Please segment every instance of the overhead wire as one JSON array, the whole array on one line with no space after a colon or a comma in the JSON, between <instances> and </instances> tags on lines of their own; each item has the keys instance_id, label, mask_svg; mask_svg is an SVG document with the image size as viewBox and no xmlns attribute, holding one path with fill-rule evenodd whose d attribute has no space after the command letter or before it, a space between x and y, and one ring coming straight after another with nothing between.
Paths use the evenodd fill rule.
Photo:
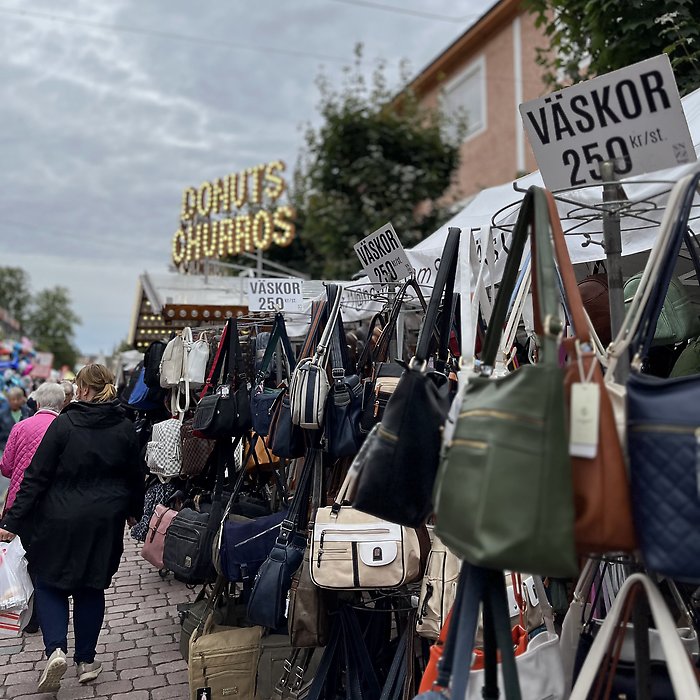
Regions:
<instances>
[{"instance_id":1,"label":"overhead wire","mask_svg":"<svg viewBox=\"0 0 700 700\"><path fill-rule=\"evenodd\" d=\"M0 13L4 14L59 22L71 25L79 25L96 29L127 33L167 40L171 40L237 50L274 54L327 61L346 64L350 58L296 49L287 49L276 46L264 46L232 42L212 37L202 37L165 31L149 28L143 28L104 22L40 11L12 8L0 6Z\"/></svg>"},{"instance_id":2,"label":"overhead wire","mask_svg":"<svg viewBox=\"0 0 700 700\"><path fill-rule=\"evenodd\" d=\"M413 17L424 19L429 19L454 23L463 23L481 16L480 14L471 14L458 17L400 7L393 5L388 5L370 0L330 0L333 2L386 11Z\"/></svg>"}]
</instances>

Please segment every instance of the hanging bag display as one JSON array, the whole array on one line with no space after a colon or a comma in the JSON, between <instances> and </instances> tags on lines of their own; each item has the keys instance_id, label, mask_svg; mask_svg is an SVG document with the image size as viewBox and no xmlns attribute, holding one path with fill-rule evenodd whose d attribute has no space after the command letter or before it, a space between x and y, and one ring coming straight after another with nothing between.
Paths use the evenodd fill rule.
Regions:
<instances>
[{"instance_id":1,"label":"hanging bag display","mask_svg":"<svg viewBox=\"0 0 700 700\"><path fill-rule=\"evenodd\" d=\"M563 577L577 573L573 533L574 517L571 463L568 450L563 372L558 363L558 337L563 327L558 317L559 298L554 265L547 200L543 189L531 187L523 199L502 279L485 340L479 374L471 377L464 390L460 414L435 486L436 533L454 553L479 566ZM541 345L539 364L522 366L504 377L491 377L505 318L530 230L537 329Z\"/></svg>"},{"instance_id":2,"label":"hanging bag display","mask_svg":"<svg viewBox=\"0 0 700 700\"><path fill-rule=\"evenodd\" d=\"M312 581L321 588L355 590L392 589L417 580L422 575L420 542L415 530L369 515L344 503L354 475L350 472L346 478L332 506L319 508L315 515L310 556L310 572Z\"/></svg>"},{"instance_id":3,"label":"hanging bag display","mask_svg":"<svg viewBox=\"0 0 700 700\"><path fill-rule=\"evenodd\" d=\"M415 356L410 362L387 404L382 420L368 437L352 466L359 474L353 502L357 509L400 524L415 527L422 526L433 511L432 491L439 460L443 426L450 407L449 381L444 371L448 358L448 343L451 327L460 233L459 229L450 228L443 252L435 284L421 329ZM435 369L429 369L429 352L444 292L439 329L439 344Z\"/></svg>"},{"instance_id":4,"label":"hanging bag display","mask_svg":"<svg viewBox=\"0 0 700 700\"><path fill-rule=\"evenodd\" d=\"M190 477L195 477L201 474L204 470L209 460L212 455L216 444L215 440L210 440L196 437L193 426L193 419L188 419L183 421L180 427L181 450L182 460L181 476Z\"/></svg>"},{"instance_id":5,"label":"hanging bag display","mask_svg":"<svg viewBox=\"0 0 700 700\"><path fill-rule=\"evenodd\" d=\"M306 546L306 525L312 476L319 456L316 450L309 450L307 454L290 508L280 527L279 533L271 550L266 559L257 572L248 605L248 618L252 624L259 624L270 629L276 629L285 624L287 616L287 599L293 576L301 564Z\"/></svg>"},{"instance_id":6,"label":"hanging bag display","mask_svg":"<svg viewBox=\"0 0 700 700\"><path fill-rule=\"evenodd\" d=\"M293 351L287 333L284 318L279 312L275 317L274 325L259 369L254 380L251 398L252 425L255 432L262 437L268 436L270 426L272 409L282 389L270 389L264 386L264 381L279 343L281 343L284 354L289 361L293 363Z\"/></svg>"},{"instance_id":7,"label":"hanging bag display","mask_svg":"<svg viewBox=\"0 0 700 700\"><path fill-rule=\"evenodd\" d=\"M163 341L156 340L149 345L144 354L143 367L144 365L144 383L148 388L157 389L161 389L160 380L160 366L163 355L167 346Z\"/></svg>"},{"instance_id":8,"label":"hanging bag display","mask_svg":"<svg viewBox=\"0 0 700 700\"><path fill-rule=\"evenodd\" d=\"M220 342L225 349L219 353L208 378L203 395L196 408L193 427L199 436L211 439L243 436L252 426L249 392L245 375L243 371L243 363L236 319L229 319ZM220 384L213 393L208 393L223 371L224 383Z\"/></svg>"},{"instance_id":9,"label":"hanging bag display","mask_svg":"<svg viewBox=\"0 0 700 700\"><path fill-rule=\"evenodd\" d=\"M564 381L569 413L573 420L581 418L580 410L588 411L588 406L581 407L581 401L591 404L598 412L598 428L591 436L583 435L590 442L578 445L576 434L570 437L570 447L576 515L574 534L578 553L601 553L615 551L633 551L636 545L632 517L629 484L624 456L618 437L612 405L606 391L602 372L596 356L584 313L584 309L553 195L546 192L555 253L570 315L576 335L562 341L570 355Z\"/></svg>"},{"instance_id":10,"label":"hanging bag display","mask_svg":"<svg viewBox=\"0 0 700 700\"><path fill-rule=\"evenodd\" d=\"M697 534L700 517L700 492L697 487L697 435L700 428L700 375L665 379L642 374L639 369L653 342L655 330L684 237L700 177L697 170L679 181L671 193L658 242L651 254L643 275L639 293L631 306L615 345L608 372L614 373L616 360L629 344L636 354L626 386L627 402L627 436L633 511L636 529L644 562L649 570L680 580L700 581L700 539ZM623 333L631 333L631 341L625 339Z\"/></svg>"},{"instance_id":11,"label":"hanging bag display","mask_svg":"<svg viewBox=\"0 0 700 700\"><path fill-rule=\"evenodd\" d=\"M335 297L333 306L330 308L325 328L313 356L301 359L297 365L292 376L290 387L290 402L292 423L306 429L315 430L322 428L326 407L326 403L330 389L330 385L327 374L327 366L329 358L330 342L340 308L342 293L342 287L338 287L338 293Z\"/></svg>"},{"instance_id":12,"label":"hanging bag display","mask_svg":"<svg viewBox=\"0 0 700 700\"><path fill-rule=\"evenodd\" d=\"M153 424L151 438L146 447L146 462L151 473L158 476L163 481L179 475L182 469L181 432L181 420L173 418Z\"/></svg>"},{"instance_id":13,"label":"hanging bag display","mask_svg":"<svg viewBox=\"0 0 700 700\"><path fill-rule=\"evenodd\" d=\"M186 376L190 386L193 389L197 389L203 386L206 382L206 370L208 365L210 354L210 346L207 334L206 332L201 332L198 340L192 343L187 358L187 367Z\"/></svg>"},{"instance_id":14,"label":"hanging bag display","mask_svg":"<svg viewBox=\"0 0 700 700\"><path fill-rule=\"evenodd\" d=\"M178 512L164 504L158 504L155 508L154 512L150 520L146 537L141 552L141 556L159 570L164 569L163 555L165 543L165 537L168 529Z\"/></svg>"},{"instance_id":15,"label":"hanging bag display","mask_svg":"<svg viewBox=\"0 0 700 700\"><path fill-rule=\"evenodd\" d=\"M638 573L632 575L626 580L618 594L611 609L597 635L571 693L570 700L587 700L601 697L602 686L607 684L608 696L616 690L615 696L620 696L623 684L628 692L634 692L634 672L631 679L617 673L626 627L624 618L629 615L629 606L635 604L633 594L644 594L647 599L665 662L665 667L675 699L698 700L700 696L697 679L690 659L676 630L675 624L659 591L647 576ZM659 695L659 689L652 686L652 698L669 697L665 694ZM614 647L618 650L611 663L610 652ZM652 669L652 684L655 676Z\"/></svg>"}]
</instances>

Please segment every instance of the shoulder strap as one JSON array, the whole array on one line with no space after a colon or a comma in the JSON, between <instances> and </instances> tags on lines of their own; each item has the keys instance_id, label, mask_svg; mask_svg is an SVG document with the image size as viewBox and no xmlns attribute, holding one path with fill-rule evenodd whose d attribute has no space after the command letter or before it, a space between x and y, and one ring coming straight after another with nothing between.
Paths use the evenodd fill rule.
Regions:
<instances>
[{"instance_id":1,"label":"shoulder strap","mask_svg":"<svg viewBox=\"0 0 700 700\"><path fill-rule=\"evenodd\" d=\"M337 285L327 285L332 288L337 288L337 293L333 293L333 302L332 307L329 302L329 312L325 327L314 354L314 362L324 368L328 363L330 342L340 310L340 306L343 288Z\"/></svg>"},{"instance_id":2,"label":"shoulder strap","mask_svg":"<svg viewBox=\"0 0 700 700\"><path fill-rule=\"evenodd\" d=\"M342 318L342 313L338 311L331 337L331 356L332 378L336 384L341 385L349 368L349 359L347 349L347 343ZM329 297L329 305L333 308L336 296L341 294L336 285L329 285L328 289Z\"/></svg>"},{"instance_id":3,"label":"shoulder strap","mask_svg":"<svg viewBox=\"0 0 700 700\"><path fill-rule=\"evenodd\" d=\"M201 396L205 396L213 389L218 382L224 362L227 351L227 346L228 322L224 327L208 377L201 393Z\"/></svg>"},{"instance_id":4,"label":"shoulder strap","mask_svg":"<svg viewBox=\"0 0 700 700\"><path fill-rule=\"evenodd\" d=\"M310 357L313 353L319 338L321 326L327 310L327 302L324 300L312 303L312 312L310 325L299 357L304 358Z\"/></svg>"},{"instance_id":5,"label":"shoulder strap","mask_svg":"<svg viewBox=\"0 0 700 700\"><path fill-rule=\"evenodd\" d=\"M256 375L254 384L259 385L264 379L278 345L280 341L283 349L290 366L290 370L293 371L295 363L294 355L289 338L287 334L284 318L281 313L276 313L274 324L259 371Z\"/></svg>"},{"instance_id":6,"label":"shoulder strap","mask_svg":"<svg viewBox=\"0 0 700 700\"><path fill-rule=\"evenodd\" d=\"M228 329L228 348L224 363L224 374L225 380L229 385L234 385L238 379L245 376L237 324L236 318L230 318L227 323Z\"/></svg>"}]
</instances>

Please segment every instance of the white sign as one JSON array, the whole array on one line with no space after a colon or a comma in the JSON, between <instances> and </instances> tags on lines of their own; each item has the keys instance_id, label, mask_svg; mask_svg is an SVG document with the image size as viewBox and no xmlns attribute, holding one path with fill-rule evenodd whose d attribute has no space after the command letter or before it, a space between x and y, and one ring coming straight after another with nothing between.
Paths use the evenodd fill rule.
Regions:
<instances>
[{"instance_id":1,"label":"white sign","mask_svg":"<svg viewBox=\"0 0 700 700\"><path fill-rule=\"evenodd\" d=\"M373 283L383 285L397 282L413 274L413 269L394 229L390 222L365 238L354 246L355 251L363 267L363 271Z\"/></svg>"},{"instance_id":2,"label":"white sign","mask_svg":"<svg viewBox=\"0 0 700 700\"><path fill-rule=\"evenodd\" d=\"M599 162L613 159L617 176L631 176L692 162L697 159L668 56L664 54L520 105L520 113L546 187L552 190L571 188L600 182Z\"/></svg>"},{"instance_id":3,"label":"white sign","mask_svg":"<svg viewBox=\"0 0 700 700\"><path fill-rule=\"evenodd\" d=\"M303 281L295 278L286 279L276 278L249 278L247 282L248 292L248 307L250 312L274 312L278 311L299 312L303 311Z\"/></svg>"}]
</instances>

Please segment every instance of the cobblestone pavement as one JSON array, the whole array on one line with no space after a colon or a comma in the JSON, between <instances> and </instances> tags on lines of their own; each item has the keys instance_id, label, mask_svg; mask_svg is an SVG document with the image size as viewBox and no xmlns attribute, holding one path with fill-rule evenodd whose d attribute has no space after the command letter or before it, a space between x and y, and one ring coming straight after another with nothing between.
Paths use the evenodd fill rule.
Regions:
<instances>
[{"instance_id":1,"label":"cobblestone pavement","mask_svg":"<svg viewBox=\"0 0 700 700\"><path fill-rule=\"evenodd\" d=\"M36 693L40 673L45 664L41 634L25 635L21 638L0 638L0 697L4 700L21 700L29 698L48 700L55 697L59 700L189 700L187 667L179 652L179 627L176 605L192 599L195 594L169 576L164 582L155 569L139 555L140 546L127 537L121 565L106 596L106 617L97 648L97 659L103 664L103 671L95 682L82 686L78 684L72 657L73 632L69 631L69 666L58 695Z\"/></svg>"}]
</instances>

